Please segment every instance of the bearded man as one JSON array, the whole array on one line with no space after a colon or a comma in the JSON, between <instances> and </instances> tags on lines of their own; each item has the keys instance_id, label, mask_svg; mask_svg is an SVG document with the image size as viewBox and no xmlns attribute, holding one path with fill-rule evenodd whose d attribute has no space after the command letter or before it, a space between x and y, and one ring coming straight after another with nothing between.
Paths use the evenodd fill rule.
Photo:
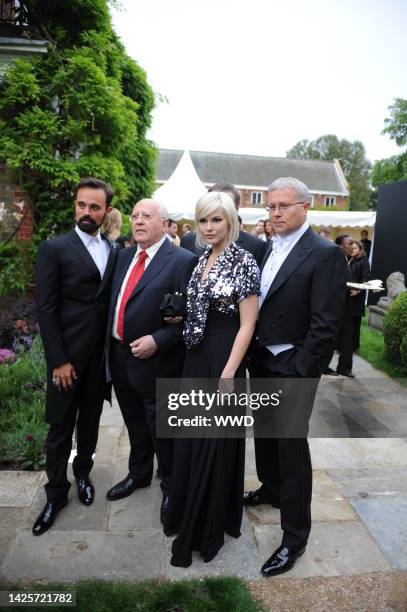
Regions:
<instances>
[{"instance_id":1,"label":"bearded man","mask_svg":"<svg viewBox=\"0 0 407 612\"><path fill-rule=\"evenodd\" d=\"M48 481L45 487L47 503L35 522L32 530L34 535L41 535L51 527L58 513L67 503L70 484L67 478L67 467L70 455L74 428L77 421L77 453L72 464L80 502L87 506L93 503L95 490L89 477L98 436L99 422L107 387L103 355L111 284L116 256L116 250L100 231L113 197L113 190L109 185L96 178L83 178L76 188L75 207L76 226L71 232L43 243L39 248L36 266L36 287L38 320L45 351L47 370L46 419L50 426L47 438L46 465Z\"/></svg>"}]
</instances>

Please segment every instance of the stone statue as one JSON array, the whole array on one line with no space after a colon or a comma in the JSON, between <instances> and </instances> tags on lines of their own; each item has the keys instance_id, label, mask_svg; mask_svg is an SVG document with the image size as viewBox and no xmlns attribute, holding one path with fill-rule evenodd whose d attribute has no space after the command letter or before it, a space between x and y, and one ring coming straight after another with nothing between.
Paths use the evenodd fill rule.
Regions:
<instances>
[{"instance_id":1,"label":"stone statue","mask_svg":"<svg viewBox=\"0 0 407 612\"><path fill-rule=\"evenodd\" d=\"M387 295L380 298L377 304L378 307L383 309L387 311L393 301L397 298L400 293L407 290L405 283L405 276L402 272L396 271L388 276L386 280Z\"/></svg>"}]
</instances>

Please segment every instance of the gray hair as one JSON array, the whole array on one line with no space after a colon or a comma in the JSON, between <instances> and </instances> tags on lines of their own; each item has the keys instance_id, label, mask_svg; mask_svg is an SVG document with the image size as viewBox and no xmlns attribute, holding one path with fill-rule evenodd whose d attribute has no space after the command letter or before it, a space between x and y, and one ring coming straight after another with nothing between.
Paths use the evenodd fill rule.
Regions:
<instances>
[{"instance_id":1,"label":"gray hair","mask_svg":"<svg viewBox=\"0 0 407 612\"><path fill-rule=\"evenodd\" d=\"M273 181L268 188L269 193L275 190L282 189L293 189L298 195L301 199L302 202L310 202L311 196L307 186L301 181L295 178L291 177L282 177L284 178L279 178Z\"/></svg>"}]
</instances>

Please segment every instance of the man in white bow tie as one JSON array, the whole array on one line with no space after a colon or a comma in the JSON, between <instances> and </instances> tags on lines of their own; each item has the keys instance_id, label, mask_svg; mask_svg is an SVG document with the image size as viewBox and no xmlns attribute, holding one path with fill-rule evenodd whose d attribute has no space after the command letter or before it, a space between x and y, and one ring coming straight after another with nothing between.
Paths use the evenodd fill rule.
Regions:
<instances>
[{"instance_id":1,"label":"man in white bow tie","mask_svg":"<svg viewBox=\"0 0 407 612\"><path fill-rule=\"evenodd\" d=\"M279 178L271 184L268 191L268 208L275 235L270 244L262 267L260 307L255 346L250 354L250 373L253 379L274 379L278 378L311 379L311 389L316 390L323 360L330 353L343 316L346 288L347 266L339 247L313 233L306 216L310 205L310 194L305 184L294 178ZM261 486L258 490L244 493L244 505L251 506L267 503L280 508L283 534L282 544L262 566L263 576L272 576L288 571L305 550L311 527L312 466L306 433L298 433L298 437L273 437L269 432L268 437L255 437L256 469ZM310 387L306 382L291 381L290 387L294 390L291 403L284 407L291 419L297 404L304 408L304 423L298 423L298 431L306 432L315 394L306 395L303 390ZM266 412L266 421L271 417Z\"/></svg>"}]
</instances>

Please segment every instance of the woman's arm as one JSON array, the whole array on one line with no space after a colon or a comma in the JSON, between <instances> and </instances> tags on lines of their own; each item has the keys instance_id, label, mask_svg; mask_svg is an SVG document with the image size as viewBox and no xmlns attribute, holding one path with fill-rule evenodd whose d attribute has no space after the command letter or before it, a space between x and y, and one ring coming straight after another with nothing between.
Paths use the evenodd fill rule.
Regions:
<instances>
[{"instance_id":1,"label":"woman's arm","mask_svg":"<svg viewBox=\"0 0 407 612\"><path fill-rule=\"evenodd\" d=\"M240 328L237 334L228 360L221 375L221 378L233 378L248 349L255 327L258 314L259 304L258 296L252 295L241 301L239 305L240 323Z\"/></svg>"}]
</instances>

